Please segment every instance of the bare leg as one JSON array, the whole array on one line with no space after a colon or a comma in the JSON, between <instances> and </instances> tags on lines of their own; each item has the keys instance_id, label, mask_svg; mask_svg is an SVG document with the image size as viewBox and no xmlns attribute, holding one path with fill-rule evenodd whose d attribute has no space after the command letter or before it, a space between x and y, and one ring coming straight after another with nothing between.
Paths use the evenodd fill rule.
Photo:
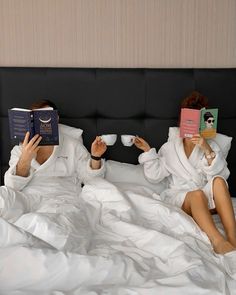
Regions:
<instances>
[{"instance_id":1,"label":"bare leg","mask_svg":"<svg viewBox=\"0 0 236 295\"><path fill-rule=\"evenodd\" d=\"M207 199L204 193L200 190L195 190L197 191L188 192L185 199L182 209L188 214L192 216L201 229L206 233L210 240L216 253L223 254L235 250L234 246L230 242L226 241L222 235L216 227L213 220L208 208L208 204Z\"/></svg>"},{"instance_id":2,"label":"bare leg","mask_svg":"<svg viewBox=\"0 0 236 295\"><path fill-rule=\"evenodd\" d=\"M217 212L219 215L223 224L228 241L235 247L236 247L236 225L232 202L227 186L224 180L220 177L216 177L213 181L213 194Z\"/></svg>"}]
</instances>

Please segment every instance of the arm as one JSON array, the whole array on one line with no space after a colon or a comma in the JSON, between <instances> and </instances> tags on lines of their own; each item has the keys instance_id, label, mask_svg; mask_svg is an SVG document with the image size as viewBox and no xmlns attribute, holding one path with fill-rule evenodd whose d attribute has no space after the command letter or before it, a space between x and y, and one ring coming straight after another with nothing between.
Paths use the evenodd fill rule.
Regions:
<instances>
[{"instance_id":1,"label":"arm","mask_svg":"<svg viewBox=\"0 0 236 295\"><path fill-rule=\"evenodd\" d=\"M227 163L219 147L216 143L213 142L210 144L202 137L198 134L191 139L191 141L195 144L199 145L199 146L202 150L204 154L204 156L200 163L201 168L204 173L206 174L208 179L216 175L220 175L226 179L227 179L230 173L227 166Z\"/></svg>"},{"instance_id":2,"label":"arm","mask_svg":"<svg viewBox=\"0 0 236 295\"><path fill-rule=\"evenodd\" d=\"M105 160L101 159L102 151L104 150L104 146L99 146L98 140L97 137L93 143L92 142L91 151L93 156L99 159L96 159L98 160L92 159L90 154L85 147L85 146L80 143L76 145L76 156L75 154L76 160L76 167L77 174L80 180L85 183L87 181L92 177L100 176L103 177L105 172L105 168L104 161Z\"/></svg>"},{"instance_id":3,"label":"arm","mask_svg":"<svg viewBox=\"0 0 236 295\"><path fill-rule=\"evenodd\" d=\"M91 149L91 168L96 170L101 168L101 157L105 152L107 148L106 144L102 141L101 137L97 136L93 143L92 142Z\"/></svg>"},{"instance_id":4,"label":"arm","mask_svg":"<svg viewBox=\"0 0 236 295\"><path fill-rule=\"evenodd\" d=\"M150 148L149 144L143 139L139 137L136 137L134 143L137 147L144 151L139 157L139 163L143 165L144 169L144 174L148 181L152 182L153 183L157 183L161 181L166 177L170 175L166 168L164 158L162 154L162 153L161 149L157 155L157 153L155 148Z\"/></svg>"},{"instance_id":5,"label":"arm","mask_svg":"<svg viewBox=\"0 0 236 295\"><path fill-rule=\"evenodd\" d=\"M30 134L31 133L27 132L24 140L22 146L22 152L18 162L16 166L16 175L24 177L26 177L30 174L29 173L32 159L37 157L37 153L40 147L38 146L40 141L41 141L42 137L38 135L35 135L29 142L29 138Z\"/></svg>"},{"instance_id":6,"label":"arm","mask_svg":"<svg viewBox=\"0 0 236 295\"><path fill-rule=\"evenodd\" d=\"M11 155L9 163L9 168L5 174L4 179L5 185L12 188L16 190L22 190L26 186L33 176L33 172L31 168L31 162L34 157L36 157L38 149L39 149L38 145L41 139L38 135L34 136L29 142L29 132L27 132L24 140L21 146L15 146L11 152Z\"/></svg>"}]
</instances>

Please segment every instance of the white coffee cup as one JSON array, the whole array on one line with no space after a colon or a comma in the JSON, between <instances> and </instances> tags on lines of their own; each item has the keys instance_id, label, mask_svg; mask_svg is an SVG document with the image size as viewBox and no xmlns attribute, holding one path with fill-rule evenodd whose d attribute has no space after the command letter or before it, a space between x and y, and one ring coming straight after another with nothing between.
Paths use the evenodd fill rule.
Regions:
<instances>
[{"instance_id":1,"label":"white coffee cup","mask_svg":"<svg viewBox=\"0 0 236 295\"><path fill-rule=\"evenodd\" d=\"M132 146L134 142L135 136L133 135L121 135L121 141L124 146Z\"/></svg>"},{"instance_id":2,"label":"white coffee cup","mask_svg":"<svg viewBox=\"0 0 236 295\"><path fill-rule=\"evenodd\" d=\"M101 136L103 143L104 141L107 146L111 146L115 144L113 143L115 143L117 139L117 135L115 134L106 134Z\"/></svg>"}]
</instances>

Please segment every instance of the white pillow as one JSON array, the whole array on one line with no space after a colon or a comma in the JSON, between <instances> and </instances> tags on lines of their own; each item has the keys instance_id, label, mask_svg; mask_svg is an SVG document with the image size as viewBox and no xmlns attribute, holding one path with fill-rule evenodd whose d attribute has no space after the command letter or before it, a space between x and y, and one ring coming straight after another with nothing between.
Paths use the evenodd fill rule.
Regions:
<instances>
[{"instance_id":1,"label":"white pillow","mask_svg":"<svg viewBox=\"0 0 236 295\"><path fill-rule=\"evenodd\" d=\"M208 140L216 143L220 148L225 158L226 158L231 147L231 145L232 137L227 136L223 134L217 133L215 138L211 139ZM168 141L170 141L174 140L179 137L179 127L171 127L169 128Z\"/></svg>"},{"instance_id":2,"label":"white pillow","mask_svg":"<svg viewBox=\"0 0 236 295\"><path fill-rule=\"evenodd\" d=\"M167 185L165 180L159 183L155 184L149 182L145 178L142 165L138 164L137 165L133 164L124 163L116 161L111 160L107 160L106 163L106 169L105 178L109 181L113 183L130 183L138 185L147 187L158 193L162 192L163 190L167 188Z\"/></svg>"},{"instance_id":3,"label":"white pillow","mask_svg":"<svg viewBox=\"0 0 236 295\"><path fill-rule=\"evenodd\" d=\"M80 141L82 144L83 142L83 140L82 135L83 131L82 129L69 126L59 123L59 129L62 133L63 134L64 134L73 138Z\"/></svg>"}]
</instances>

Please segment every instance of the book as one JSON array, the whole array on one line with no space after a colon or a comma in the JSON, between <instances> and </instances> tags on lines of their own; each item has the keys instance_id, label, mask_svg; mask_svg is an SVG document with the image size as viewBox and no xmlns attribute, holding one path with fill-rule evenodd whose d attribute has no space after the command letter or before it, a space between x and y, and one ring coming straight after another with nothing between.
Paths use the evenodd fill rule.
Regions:
<instances>
[{"instance_id":1,"label":"book","mask_svg":"<svg viewBox=\"0 0 236 295\"><path fill-rule=\"evenodd\" d=\"M218 114L218 109L216 108L210 109L202 108L201 110L185 108L181 108L180 123L180 137L185 138L190 138L195 134L200 134L202 137L207 138L214 138L216 135L217 128Z\"/></svg>"},{"instance_id":2,"label":"book","mask_svg":"<svg viewBox=\"0 0 236 295\"><path fill-rule=\"evenodd\" d=\"M41 141L40 141L39 145L59 145L58 118L58 111L50 107L46 108L36 109L33 110L20 108L13 108L8 110L9 121L10 135L11 140L18 143L23 141L25 137L26 132L29 131L30 133L30 140L34 135L38 134L43 137Z\"/></svg>"}]
</instances>

